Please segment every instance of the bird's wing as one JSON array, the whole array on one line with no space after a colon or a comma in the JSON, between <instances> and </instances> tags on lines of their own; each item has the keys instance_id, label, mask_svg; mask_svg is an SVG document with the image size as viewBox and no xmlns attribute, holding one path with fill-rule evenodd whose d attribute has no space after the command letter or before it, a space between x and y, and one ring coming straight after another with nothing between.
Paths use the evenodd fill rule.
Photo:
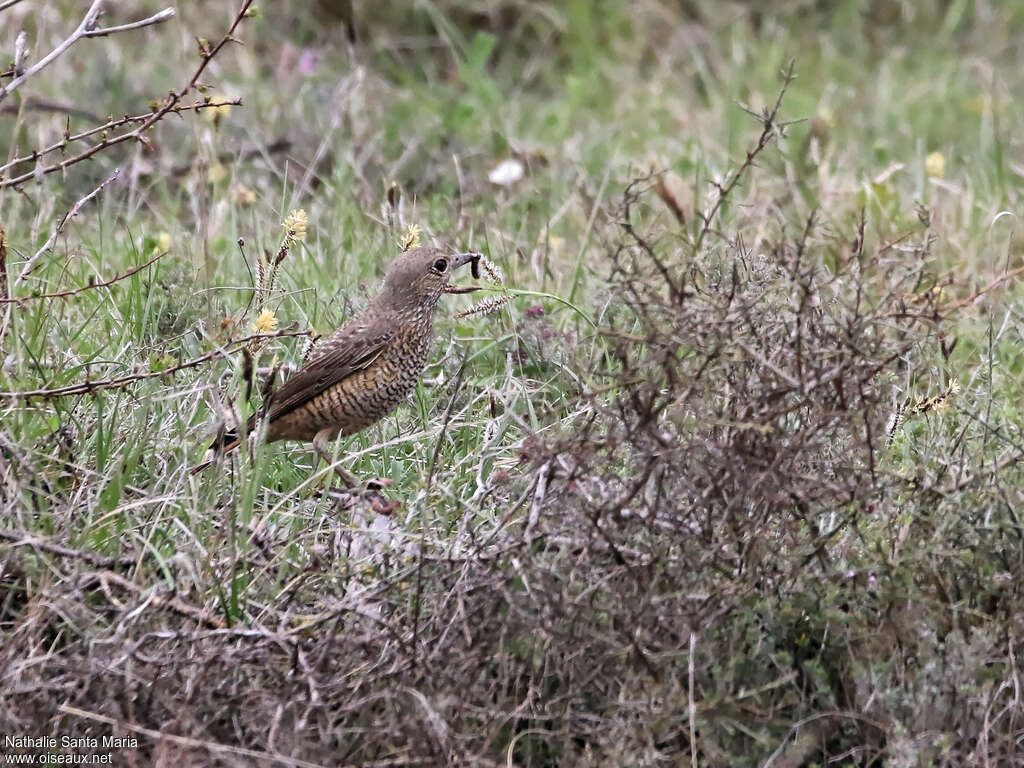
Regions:
<instances>
[{"instance_id":1,"label":"bird's wing","mask_svg":"<svg viewBox=\"0 0 1024 768\"><path fill-rule=\"evenodd\" d=\"M336 334L324 342L320 350L272 394L269 415L272 420L291 411L355 373L369 367L377 358L394 335L394 331L359 324L340 329Z\"/></svg>"}]
</instances>

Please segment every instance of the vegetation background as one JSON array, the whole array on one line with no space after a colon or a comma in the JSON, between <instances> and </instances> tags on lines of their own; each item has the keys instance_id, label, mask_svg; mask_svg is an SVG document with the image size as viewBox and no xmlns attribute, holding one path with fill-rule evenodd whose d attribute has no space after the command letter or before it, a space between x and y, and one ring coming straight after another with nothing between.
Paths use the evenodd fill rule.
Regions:
<instances>
[{"instance_id":1,"label":"vegetation background","mask_svg":"<svg viewBox=\"0 0 1024 768\"><path fill-rule=\"evenodd\" d=\"M120 765L843 765L1023 765L1024 501L1024 298L1019 231L1023 170L1024 5L1008 0L776 0L771 2L352 0L262 2L217 50L241 2L176 2L174 19L105 37L86 37L0 103L0 301L0 713L3 734L137 737L113 758ZM227 414L257 408L265 381L303 358L306 331L327 333L368 299L412 224L423 240L484 251L503 271L498 312L460 317L474 298L446 297L433 361L407 407L338 447L350 472L395 479L383 508L338 494L306 445L261 445L193 478L187 472ZM29 67L77 28L88 2L0 2L0 87L11 84L23 30ZM43 176L32 152L117 117L157 113L206 64L180 106L138 136L107 147L118 127L68 142L47 163L96 147L95 155ZM306 238L289 249L270 292L257 293L257 260L276 255L293 209L306 211ZM106 3L103 28L151 16L162 2ZM262 308L286 335L246 342Z\"/></svg>"}]
</instances>

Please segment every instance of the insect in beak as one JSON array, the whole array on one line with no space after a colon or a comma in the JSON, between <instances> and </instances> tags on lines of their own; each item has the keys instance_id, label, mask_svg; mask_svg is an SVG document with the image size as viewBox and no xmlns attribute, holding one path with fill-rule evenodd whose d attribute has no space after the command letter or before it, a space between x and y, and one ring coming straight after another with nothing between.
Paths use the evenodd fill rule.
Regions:
<instances>
[{"instance_id":1,"label":"insect in beak","mask_svg":"<svg viewBox=\"0 0 1024 768\"><path fill-rule=\"evenodd\" d=\"M475 252L458 253L452 257L452 270L468 263L471 265L471 273L474 279L480 279L480 273L479 262L482 257L482 254ZM443 289L445 293L457 293L455 294L470 293L479 290L479 286L461 286L453 284L449 284Z\"/></svg>"}]
</instances>

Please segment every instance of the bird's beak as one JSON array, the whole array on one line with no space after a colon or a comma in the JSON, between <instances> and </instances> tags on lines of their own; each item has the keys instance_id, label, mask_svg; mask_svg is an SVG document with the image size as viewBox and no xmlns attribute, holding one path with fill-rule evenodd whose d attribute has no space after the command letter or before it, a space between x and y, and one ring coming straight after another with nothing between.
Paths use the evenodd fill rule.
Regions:
<instances>
[{"instance_id":1,"label":"bird's beak","mask_svg":"<svg viewBox=\"0 0 1024 768\"><path fill-rule=\"evenodd\" d=\"M468 263L471 263L471 271L474 279L479 279L480 275L479 268L479 264L482 254L475 252L456 253L452 258L452 271ZM480 289L478 286L461 286L449 284L444 287L444 292L449 293L469 293Z\"/></svg>"}]
</instances>

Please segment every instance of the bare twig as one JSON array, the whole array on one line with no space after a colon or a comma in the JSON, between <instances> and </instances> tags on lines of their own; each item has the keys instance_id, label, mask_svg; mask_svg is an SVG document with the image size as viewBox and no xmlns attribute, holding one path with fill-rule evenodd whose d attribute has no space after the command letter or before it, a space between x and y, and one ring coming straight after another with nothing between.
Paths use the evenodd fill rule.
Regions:
<instances>
[{"instance_id":1,"label":"bare twig","mask_svg":"<svg viewBox=\"0 0 1024 768\"><path fill-rule=\"evenodd\" d=\"M959 309L972 304L984 295L1005 283L1012 280L1017 277L1024 275L1024 266L1022 266L1006 272L1002 275L994 279L988 284L964 299L956 301L942 308L947 311L951 309Z\"/></svg>"},{"instance_id":2,"label":"bare twig","mask_svg":"<svg viewBox=\"0 0 1024 768\"><path fill-rule=\"evenodd\" d=\"M201 49L201 61L187 84L179 90L170 92L161 105L139 125L133 129L104 140L61 162L35 169L9 179L0 180L0 189L19 185L36 178L59 171L84 160L112 146L131 140L145 141L144 134L166 115L175 110L180 100L198 84L199 79L211 60L219 53L228 42L238 42L233 33L245 17L254 0L245 0L227 32L215 46Z\"/></svg>"},{"instance_id":3,"label":"bare twig","mask_svg":"<svg viewBox=\"0 0 1024 768\"><path fill-rule=\"evenodd\" d=\"M0 12L1 12L23 1L21 0L5 0L2 2L0 2Z\"/></svg>"},{"instance_id":4,"label":"bare twig","mask_svg":"<svg viewBox=\"0 0 1024 768\"><path fill-rule=\"evenodd\" d=\"M89 30L84 33L83 37L89 38L106 36L117 33L141 28L161 23L175 17L175 10L172 8L166 8L161 11L147 18L133 22L111 27Z\"/></svg>"},{"instance_id":5,"label":"bare twig","mask_svg":"<svg viewBox=\"0 0 1024 768\"><path fill-rule=\"evenodd\" d=\"M5 298L2 289L2 279L0 279L0 304L16 304L20 306L27 301L44 299L65 298L90 290L107 287L126 279L140 272L168 254L167 250L156 255L141 265L119 274L108 280L99 282L91 282L87 285L62 291L14 298Z\"/></svg>"},{"instance_id":6,"label":"bare twig","mask_svg":"<svg viewBox=\"0 0 1024 768\"><path fill-rule=\"evenodd\" d=\"M62 55L80 39L93 36L101 36L163 22L174 16L174 10L169 8L147 19L137 22L99 30L94 27L102 8L103 0L94 0L80 23L72 34L55 47L52 51L5 86L0 88L0 102Z\"/></svg>"},{"instance_id":7,"label":"bare twig","mask_svg":"<svg viewBox=\"0 0 1024 768\"><path fill-rule=\"evenodd\" d=\"M215 358L237 352L254 340L260 340L289 337L305 337L311 335L312 331L290 331L282 330L274 333L253 335L229 341L225 347L218 348L164 370L132 374L124 376L96 381L88 381L52 389L40 389L21 392L0 392L0 398L17 399L43 398L48 399L59 397L92 393L97 391L120 388L135 382L159 377L196 367Z\"/></svg>"},{"instance_id":8,"label":"bare twig","mask_svg":"<svg viewBox=\"0 0 1024 768\"><path fill-rule=\"evenodd\" d=\"M131 123L140 123L150 118L154 112L150 111L144 114L123 117L104 124L78 133L65 136L60 140L44 148L19 157L14 158L0 167L0 175L20 164L37 161L44 156L53 152L66 149L69 144L122 126ZM187 105L181 105L174 107L172 111L177 114L188 111L194 111L225 106L237 106L242 104L241 98L218 100L200 101ZM112 146L114 142L103 139L98 146ZM42 173L49 172L43 168ZM28 175L35 175L34 171Z\"/></svg>"},{"instance_id":9,"label":"bare twig","mask_svg":"<svg viewBox=\"0 0 1024 768\"><path fill-rule=\"evenodd\" d=\"M46 242L33 255L25 264L18 276L14 281L11 287L12 293L25 280L34 268L38 258L52 247L68 222L78 214L84 205L94 198L119 177L120 168L115 168L100 184L84 197L78 200L60 220L54 228Z\"/></svg>"},{"instance_id":10,"label":"bare twig","mask_svg":"<svg viewBox=\"0 0 1024 768\"><path fill-rule=\"evenodd\" d=\"M526 526L524 530L524 539L529 542L533 540L533 533L541 514L552 473L552 463L549 459L539 469L536 474L536 483L531 502Z\"/></svg>"}]
</instances>

